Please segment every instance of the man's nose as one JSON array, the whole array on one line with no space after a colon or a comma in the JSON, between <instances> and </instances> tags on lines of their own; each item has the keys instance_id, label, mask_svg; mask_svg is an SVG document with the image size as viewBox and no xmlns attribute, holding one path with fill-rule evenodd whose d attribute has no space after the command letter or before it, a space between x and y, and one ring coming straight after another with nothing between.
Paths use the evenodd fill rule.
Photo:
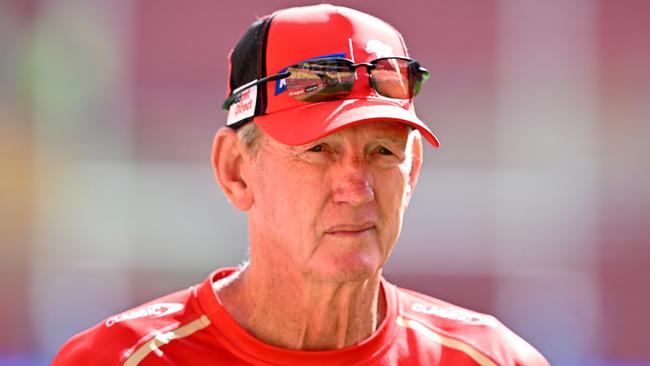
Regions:
<instances>
[{"instance_id":1,"label":"man's nose","mask_svg":"<svg viewBox=\"0 0 650 366\"><path fill-rule=\"evenodd\" d=\"M351 157L339 162L333 169L333 200L337 203L343 203L355 206L364 204L374 200L374 184L368 164L362 158L356 157Z\"/></svg>"}]
</instances>

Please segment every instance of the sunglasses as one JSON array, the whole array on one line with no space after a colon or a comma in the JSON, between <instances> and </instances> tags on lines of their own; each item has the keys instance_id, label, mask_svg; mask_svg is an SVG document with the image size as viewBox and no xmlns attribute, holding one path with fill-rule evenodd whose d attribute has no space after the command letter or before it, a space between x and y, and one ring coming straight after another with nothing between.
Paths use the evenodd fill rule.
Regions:
<instances>
[{"instance_id":1,"label":"sunglasses","mask_svg":"<svg viewBox=\"0 0 650 366\"><path fill-rule=\"evenodd\" d=\"M386 57L376 59L368 63L355 63L349 59L339 58L320 58L308 60L289 66L280 73L249 82L235 89L223 104L223 109L227 111L231 105L238 102L241 97L242 91L261 83L283 79L289 96L297 100L307 102L318 102L345 98L351 91L356 78L355 70L360 67L365 67L368 73L370 85L379 95L396 99L410 99L419 93L423 82L429 78L430 73L416 61L408 58L398 57Z\"/></svg>"}]
</instances>

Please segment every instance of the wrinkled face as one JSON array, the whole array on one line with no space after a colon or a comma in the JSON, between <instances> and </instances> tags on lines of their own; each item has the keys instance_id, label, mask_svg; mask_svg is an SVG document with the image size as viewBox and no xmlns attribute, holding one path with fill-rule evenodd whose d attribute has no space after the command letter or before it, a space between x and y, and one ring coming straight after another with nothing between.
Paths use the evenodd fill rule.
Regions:
<instances>
[{"instance_id":1,"label":"wrinkled face","mask_svg":"<svg viewBox=\"0 0 650 366\"><path fill-rule=\"evenodd\" d=\"M410 133L406 125L390 122L374 122L355 125L303 146L287 146L267 137L263 138L257 156L244 169L254 202L248 213L252 261L265 261L274 266L283 266L309 278L326 281L349 281L366 279L376 273L386 261L400 233L403 216L414 181L412 177L413 152L412 145L417 133Z\"/></svg>"}]
</instances>

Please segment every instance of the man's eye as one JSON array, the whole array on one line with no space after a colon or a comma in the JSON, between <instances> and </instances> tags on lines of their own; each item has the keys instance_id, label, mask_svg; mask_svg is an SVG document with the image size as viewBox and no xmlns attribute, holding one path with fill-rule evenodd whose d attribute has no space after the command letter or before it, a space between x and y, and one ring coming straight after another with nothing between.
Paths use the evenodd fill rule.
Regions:
<instances>
[{"instance_id":1,"label":"man's eye","mask_svg":"<svg viewBox=\"0 0 650 366\"><path fill-rule=\"evenodd\" d=\"M307 150L310 152L322 152L323 150L323 145L319 145L321 144L314 146Z\"/></svg>"},{"instance_id":2,"label":"man's eye","mask_svg":"<svg viewBox=\"0 0 650 366\"><path fill-rule=\"evenodd\" d=\"M379 154L384 155L393 155L392 151L384 147L379 147L377 151L378 151Z\"/></svg>"}]
</instances>

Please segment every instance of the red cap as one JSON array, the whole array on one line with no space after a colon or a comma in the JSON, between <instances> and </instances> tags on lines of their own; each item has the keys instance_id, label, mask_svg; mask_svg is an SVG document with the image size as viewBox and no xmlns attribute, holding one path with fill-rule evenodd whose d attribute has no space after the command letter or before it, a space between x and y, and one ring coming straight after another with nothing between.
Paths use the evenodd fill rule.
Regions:
<instances>
[{"instance_id":1,"label":"red cap","mask_svg":"<svg viewBox=\"0 0 650 366\"><path fill-rule=\"evenodd\" d=\"M380 19L349 8L323 4L312 6L291 8L278 11L254 24L241 39L231 57L232 66L229 90L233 90L248 82L281 72L288 66L311 58L334 57L348 58L356 63L369 62L380 57L409 57L402 37L396 29ZM243 93L239 101L230 107L227 125L237 125L252 118L263 131L279 142L289 145L301 145L328 135L348 126L371 121L395 121L413 126L435 147L439 147L439 142L433 133L416 115L411 100L394 99L378 95L369 83L365 68L359 68L352 92L344 99L313 103L296 100L288 95L282 79L263 83ZM249 52L259 49L260 58L251 64ZM256 76L245 70L256 66L260 72ZM250 75L234 78L235 70Z\"/></svg>"}]
</instances>

